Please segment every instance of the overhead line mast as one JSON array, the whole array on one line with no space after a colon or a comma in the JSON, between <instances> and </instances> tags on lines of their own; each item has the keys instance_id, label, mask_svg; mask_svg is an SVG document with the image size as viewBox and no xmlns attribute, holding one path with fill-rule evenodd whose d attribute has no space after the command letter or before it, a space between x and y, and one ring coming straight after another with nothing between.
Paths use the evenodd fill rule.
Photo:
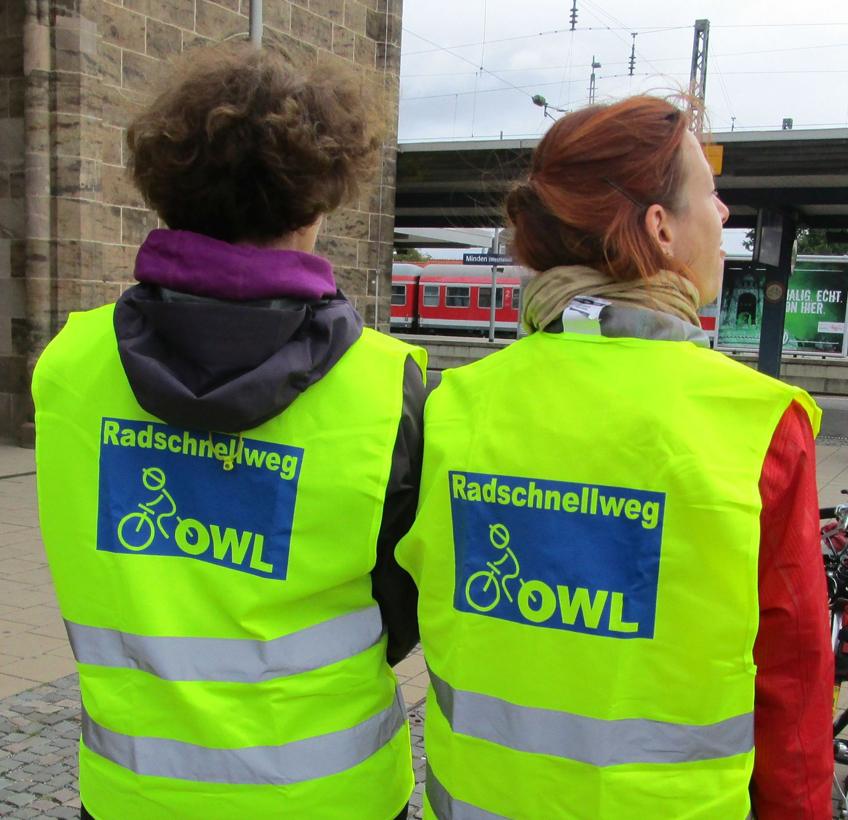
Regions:
<instances>
[{"instance_id":1,"label":"overhead line mast","mask_svg":"<svg viewBox=\"0 0 848 820\"><path fill-rule=\"evenodd\" d=\"M629 76L634 76L636 54L635 49L635 45L637 33L632 33L632 45L631 54L629 60Z\"/></svg>"},{"instance_id":2,"label":"overhead line mast","mask_svg":"<svg viewBox=\"0 0 848 820\"><path fill-rule=\"evenodd\" d=\"M699 135L704 131L704 117L705 95L707 72L707 62L710 22L704 18L695 22L695 27L691 68L689 93L694 100L690 105L690 110L692 114L692 130Z\"/></svg>"}]
</instances>

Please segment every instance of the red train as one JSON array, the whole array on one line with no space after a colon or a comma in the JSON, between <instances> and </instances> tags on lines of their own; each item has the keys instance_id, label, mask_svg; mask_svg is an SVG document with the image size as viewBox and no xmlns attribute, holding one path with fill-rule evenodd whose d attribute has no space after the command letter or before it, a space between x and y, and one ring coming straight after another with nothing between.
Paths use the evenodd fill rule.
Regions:
<instances>
[{"instance_id":1,"label":"red train","mask_svg":"<svg viewBox=\"0 0 848 820\"><path fill-rule=\"evenodd\" d=\"M415 333L437 333L443 335L459 335L464 334L485 335L489 331L491 296L491 269L483 266L472 266L460 264L430 263L423 265L397 263L393 265L391 304L391 330ZM522 302L521 283L529 278L530 272L518 266L499 267L496 289L496 333L509 336L515 335ZM718 302L714 302L699 311L702 326L714 344Z\"/></svg>"},{"instance_id":2,"label":"red train","mask_svg":"<svg viewBox=\"0 0 848 820\"><path fill-rule=\"evenodd\" d=\"M391 329L411 332L436 332L449 335L461 333L484 334L489 330L491 303L491 270L487 267L444 264L429 264L422 266L397 262L393 267L391 305ZM509 266L498 270L495 307L496 331L502 334L515 334L521 305L521 268Z\"/></svg>"}]
</instances>

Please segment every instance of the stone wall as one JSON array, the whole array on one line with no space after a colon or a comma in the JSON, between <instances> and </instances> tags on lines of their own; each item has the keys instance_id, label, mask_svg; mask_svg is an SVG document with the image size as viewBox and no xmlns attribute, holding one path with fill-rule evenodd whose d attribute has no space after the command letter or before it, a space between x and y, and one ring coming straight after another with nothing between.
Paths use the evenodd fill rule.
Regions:
<instances>
[{"instance_id":1,"label":"stone wall","mask_svg":"<svg viewBox=\"0 0 848 820\"><path fill-rule=\"evenodd\" d=\"M132 114L143 103L165 60L193 45L248 34L249 0L15 0L2 4L3 53L0 57L0 287L0 438L18 438L22 424L32 420L27 381L38 355L63 325L69 312L113 302L131 282L135 252L147 233L158 225L125 175L125 132ZM264 41L277 44L307 60L351 63L386 89L390 111L397 113L401 0L264 0ZM388 330L396 147L396 116L375 182L355 204L326 218L316 250L333 261L339 283L369 323Z\"/></svg>"},{"instance_id":2,"label":"stone wall","mask_svg":"<svg viewBox=\"0 0 848 820\"><path fill-rule=\"evenodd\" d=\"M25 244L24 121L23 6L21 2L0 2L0 435L6 430L19 428L26 420L28 407L27 380L26 298L24 252Z\"/></svg>"}]
</instances>

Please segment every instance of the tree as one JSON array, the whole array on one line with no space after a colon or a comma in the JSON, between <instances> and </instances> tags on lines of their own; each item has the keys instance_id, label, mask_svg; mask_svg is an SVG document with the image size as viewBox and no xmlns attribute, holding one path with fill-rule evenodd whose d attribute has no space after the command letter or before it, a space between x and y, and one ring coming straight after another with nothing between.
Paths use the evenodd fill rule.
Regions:
<instances>
[{"instance_id":1,"label":"tree","mask_svg":"<svg viewBox=\"0 0 848 820\"><path fill-rule=\"evenodd\" d=\"M848 255L848 232L833 232L822 229L800 229L798 233L798 254L821 255ZM748 250L753 250L755 237L755 229L750 229L743 241L743 246Z\"/></svg>"},{"instance_id":2,"label":"tree","mask_svg":"<svg viewBox=\"0 0 848 820\"><path fill-rule=\"evenodd\" d=\"M430 255L414 248L402 248L394 250L393 261L398 262L426 262L432 259Z\"/></svg>"}]
</instances>

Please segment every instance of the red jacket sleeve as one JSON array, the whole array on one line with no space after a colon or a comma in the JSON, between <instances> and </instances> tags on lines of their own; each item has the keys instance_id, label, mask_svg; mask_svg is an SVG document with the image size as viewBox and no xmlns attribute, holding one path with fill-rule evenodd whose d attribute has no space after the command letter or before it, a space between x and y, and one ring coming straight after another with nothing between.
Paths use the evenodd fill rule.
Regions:
<instances>
[{"instance_id":1,"label":"red jacket sleeve","mask_svg":"<svg viewBox=\"0 0 848 820\"><path fill-rule=\"evenodd\" d=\"M765 460L759 486L762 500L759 581L760 625L753 652L757 668L754 717L755 759L751 790L757 820L831 820L831 794L833 769L832 730L833 658L830 643L826 588L821 552L815 465L816 455L810 422L803 408L794 402L783 416L775 432Z\"/></svg>"}]
</instances>

